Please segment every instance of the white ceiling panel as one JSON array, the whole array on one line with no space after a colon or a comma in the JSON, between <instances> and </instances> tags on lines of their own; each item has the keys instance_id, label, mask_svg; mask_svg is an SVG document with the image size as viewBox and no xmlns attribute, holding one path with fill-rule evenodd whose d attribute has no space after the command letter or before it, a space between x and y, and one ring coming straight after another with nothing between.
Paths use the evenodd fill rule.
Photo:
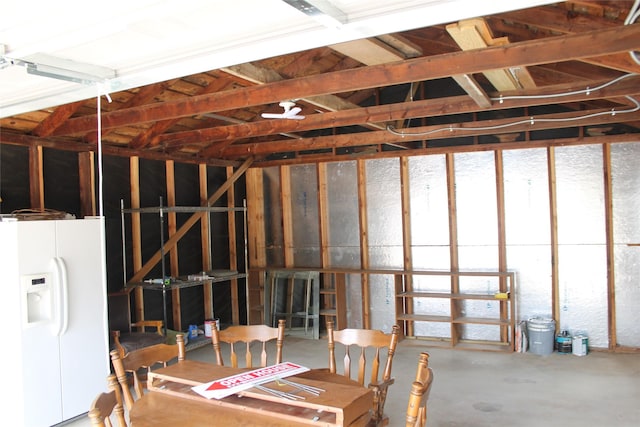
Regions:
<instances>
[{"instance_id":1,"label":"white ceiling panel","mask_svg":"<svg viewBox=\"0 0 640 427\"><path fill-rule=\"evenodd\" d=\"M4 1L0 18L0 45L5 46L4 58L9 61L0 70L0 118L94 97L101 93L127 89L205 71L325 45L488 14L552 3L548 0L495 0L491 1L463 0L331 0L332 4L347 15L347 23L340 28L326 27L280 0L235 0L231 1L193 0L113 0L99 5L79 0L65 0L54 2L47 0L23 1ZM84 65L95 65L113 70L117 76L99 85L87 85L28 74L24 66L11 64L38 60L36 54L45 54Z\"/></svg>"}]
</instances>

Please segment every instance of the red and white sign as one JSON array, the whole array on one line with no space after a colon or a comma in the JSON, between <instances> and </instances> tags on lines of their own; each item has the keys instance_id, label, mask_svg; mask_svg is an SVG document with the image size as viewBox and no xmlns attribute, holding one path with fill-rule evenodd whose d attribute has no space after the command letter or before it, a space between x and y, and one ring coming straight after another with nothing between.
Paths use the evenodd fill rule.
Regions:
<instances>
[{"instance_id":1,"label":"red and white sign","mask_svg":"<svg viewBox=\"0 0 640 427\"><path fill-rule=\"evenodd\" d=\"M283 378L295 375L309 370L310 369L290 362L284 362L279 364L273 365L224 378L213 381L191 388L197 393L209 399L213 398L220 399L250 388L254 386L272 381L278 378Z\"/></svg>"}]
</instances>

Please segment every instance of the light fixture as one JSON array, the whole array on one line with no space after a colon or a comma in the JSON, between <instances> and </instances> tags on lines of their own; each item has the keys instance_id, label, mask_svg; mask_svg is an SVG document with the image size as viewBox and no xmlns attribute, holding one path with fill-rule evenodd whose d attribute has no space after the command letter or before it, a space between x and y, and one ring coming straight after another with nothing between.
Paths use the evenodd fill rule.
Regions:
<instances>
[{"instance_id":1,"label":"light fixture","mask_svg":"<svg viewBox=\"0 0 640 427\"><path fill-rule=\"evenodd\" d=\"M327 27L332 28L338 28L347 23L347 15L327 0L281 0Z\"/></svg>"},{"instance_id":2,"label":"light fixture","mask_svg":"<svg viewBox=\"0 0 640 427\"><path fill-rule=\"evenodd\" d=\"M5 46L0 44L0 69L13 65L26 67L27 73L51 78L89 85L104 83L116 77L115 70L105 67L78 62L42 53L38 53L22 59L12 58L5 54Z\"/></svg>"}]
</instances>

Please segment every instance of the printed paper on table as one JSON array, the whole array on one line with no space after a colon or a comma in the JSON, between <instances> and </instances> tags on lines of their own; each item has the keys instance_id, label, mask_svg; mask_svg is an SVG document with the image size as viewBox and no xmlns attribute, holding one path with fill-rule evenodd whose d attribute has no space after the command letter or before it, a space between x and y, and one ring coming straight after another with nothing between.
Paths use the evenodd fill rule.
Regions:
<instances>
[{"instance_id":1,"label":"printed paper on table","mask_svg":"<svg viewBox=\"0 0 640 427\"><path fill-rule=\"evenodd\" d=\"M290 362L284 362L282 363L265 367L224 378L216 380L193 387L192 390L206 398L211 399L211 398L220 399L258 385L272 381L278 378L283 378L305 372L310 369Z\"/></svg>"}]
</instances>

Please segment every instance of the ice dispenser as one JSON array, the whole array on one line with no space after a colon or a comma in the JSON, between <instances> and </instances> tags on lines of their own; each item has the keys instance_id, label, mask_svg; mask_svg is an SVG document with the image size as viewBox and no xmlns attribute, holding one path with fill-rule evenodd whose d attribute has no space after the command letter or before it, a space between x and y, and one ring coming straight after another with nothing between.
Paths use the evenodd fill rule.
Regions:
<instances>
[{"instance_id":1,"label":"ice dispenser","mask_svg":"<svg viewBox=\"0 0 640 427\"><path fill-rule=\"evenodd\" d=\"M52 280L49 272L35 275L25 275L21 276L21 285L23 305L23 326L26 327L44 322L48 322L52 320Z\"/></svg>"}]
</instances>

